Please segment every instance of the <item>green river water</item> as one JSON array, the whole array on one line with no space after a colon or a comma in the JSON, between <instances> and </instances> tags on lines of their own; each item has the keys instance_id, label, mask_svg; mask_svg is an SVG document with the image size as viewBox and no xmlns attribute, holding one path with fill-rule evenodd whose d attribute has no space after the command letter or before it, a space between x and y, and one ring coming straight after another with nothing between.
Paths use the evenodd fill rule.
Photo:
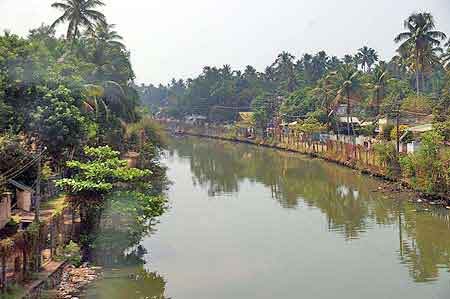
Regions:
<instances>
[{"instance_id":1,"label":"green river water","mask_svg":"<svg viewBox=\"0 0 450 299\"><path fill-rule=\"evenodd\" d=\"M441 208L428 211L405 200L411 195L374 192L383 183L369 177L339 166L296 154L248 145L215 140L181 137L172 139L164 160L172 184L168 192L170 208L155 227L155 232L143 240L135 252L133 265L106 270L104 278L90 287L85 294L86 298L112 299L139 298L205 299L283 299L304 298L325 299L450 298L450 220L447 212Z\"/></svg>"}]
</instances>

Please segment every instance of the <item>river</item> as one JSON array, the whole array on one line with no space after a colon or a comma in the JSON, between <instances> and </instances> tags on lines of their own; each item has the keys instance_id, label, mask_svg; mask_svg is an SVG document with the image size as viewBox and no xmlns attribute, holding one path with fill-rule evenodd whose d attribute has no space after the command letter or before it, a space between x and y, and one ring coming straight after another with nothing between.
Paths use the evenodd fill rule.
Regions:
<instances>
[{"instance_id":1,"label":"river","mask_svg":"<svg viewBox=\"0 0 450 299\"><path fill-rule=\"evenodd\" d=\"M154 233L144 239L134 251L129 265L106 271L105 278L90 287L85 298L117 299L129 298L216 299L312 298L316 299L427 298L450 298L450 225L449 216L446 210L420 207L407 201L409 194L375 192L382 182L340 166L296 154L250 145L189 137L172 138L164 163L168 168L168 176L173 183L168 192L170 208L155 227Z\"/></svg>"}]
</instances>

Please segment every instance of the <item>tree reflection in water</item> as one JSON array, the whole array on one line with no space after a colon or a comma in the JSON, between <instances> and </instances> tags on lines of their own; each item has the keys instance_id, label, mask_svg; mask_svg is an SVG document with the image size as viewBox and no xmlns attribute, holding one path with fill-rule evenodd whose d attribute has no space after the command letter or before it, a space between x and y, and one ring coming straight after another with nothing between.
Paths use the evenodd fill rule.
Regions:
<instances>
[{"instance_id":1,"label":"tree reflection in water","mask_svg":"<svg viewBox=\"0 0 450 299\"><path fill-rule=\"evenodd\" d=\"M416 207L405 200L405 194L392 194L389 198L375 191L381 183L369 177L360 175L356 172L333 164L287 152L254 146L214 140L200 140L196 138L178 138L172 140L171 155L176 151L178 156L189 160L194 183L206 189L211 197L239 192L239 186L245 180L263 184L271 190L272 196L283 208L294 209L302 205L319 210L326 216L329 230L341 235L348 241L361 238L376 226L395 227L399 237L399 260L408 267L411 277L417 282L435 281L439 276L439 269L450 269L450 227L449 214L444 210L437 209L430 213L417 212Z\"/></svg>"},{"instance_id":2,"label":"tree reflection in water","mask_svg":"<svg viewBox=\"0 0 450 299\"><path fill-rule=\"evenodd\" d=\"M121 265L116 265L116 268L107 268L102 279L94 283L86 292L83 297L85 298L106 299L121 299L123 298L138 299L146 298L151 299L165 299L166 282L162 276L154 272L149 272L145 269L143 256L145 252L142 247L137 247L137 249L127 254Z\"/></svg>"}]
</instances>

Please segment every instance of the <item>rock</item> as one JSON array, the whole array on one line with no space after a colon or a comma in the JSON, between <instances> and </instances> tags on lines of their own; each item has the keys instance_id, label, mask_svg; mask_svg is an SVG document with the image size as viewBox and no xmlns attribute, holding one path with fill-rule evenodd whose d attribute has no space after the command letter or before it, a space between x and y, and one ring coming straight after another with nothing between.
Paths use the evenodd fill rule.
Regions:
<instances>
[{"instance_id":1,"label":"rock","mask_svg":"<svg viewBox=\"0 0 450 299\"><path fill-rule=\"evenodd\" d=\"M68 299L78 299L79 295L88 284L94 281L100 277L102 268L100 267L89 267L86 262L82 267L78 268L71 266L67 266L64 270L60 284L57 289L57 298Z\"/></svg>"}]
</instances>

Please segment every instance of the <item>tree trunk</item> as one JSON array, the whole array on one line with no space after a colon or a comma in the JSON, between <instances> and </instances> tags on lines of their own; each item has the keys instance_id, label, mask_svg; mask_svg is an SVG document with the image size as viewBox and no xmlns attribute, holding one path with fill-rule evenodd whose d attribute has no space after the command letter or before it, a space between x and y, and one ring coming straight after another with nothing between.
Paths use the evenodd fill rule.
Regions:
<instances>
[{"instance_id":1,"label":"tree trunk","mask_svg":"<svg viewBox=\"0 0 450 299\"><path fill-rule=\"evenodd\" d=\"M416 90L418 97L420 94L420 76L419 74L420 70L419 63L419 59L418 50L416 50Z\"/></svg>"}]
</instances>

